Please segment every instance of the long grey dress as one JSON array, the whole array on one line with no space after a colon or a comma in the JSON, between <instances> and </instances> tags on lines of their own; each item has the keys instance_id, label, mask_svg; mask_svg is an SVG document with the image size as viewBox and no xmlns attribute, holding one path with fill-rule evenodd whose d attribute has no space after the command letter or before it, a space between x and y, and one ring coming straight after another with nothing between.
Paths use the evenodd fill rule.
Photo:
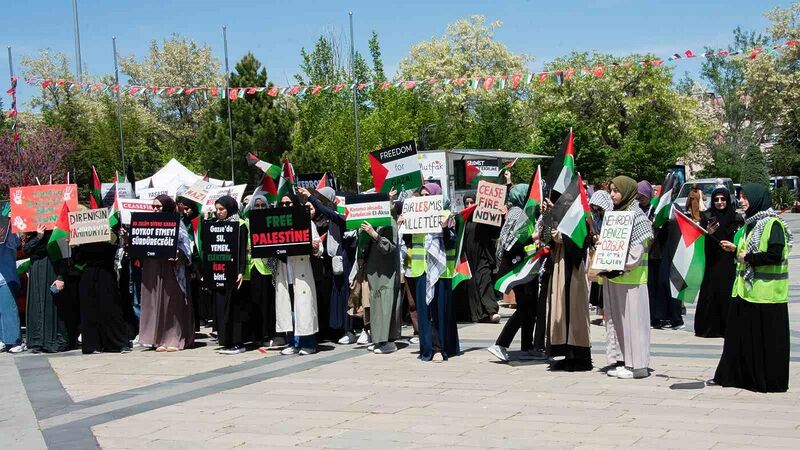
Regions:
<instances>
[{"instance_id":1,"label":"long grey dress","mask_svg":"<svg viewBox=\"0 0 800 450\"><path fill-rule=\"evenodd\" d=\"M370 239L365 250L365 271L370 291L370 322L372 341L376 343L389 342L390 330L396 328L398 292L400 286L399 281L399 264L397 227L393 221L392 226L380 227L376 230L378 234L377 239Z\"/></svg>"}]
</instances>

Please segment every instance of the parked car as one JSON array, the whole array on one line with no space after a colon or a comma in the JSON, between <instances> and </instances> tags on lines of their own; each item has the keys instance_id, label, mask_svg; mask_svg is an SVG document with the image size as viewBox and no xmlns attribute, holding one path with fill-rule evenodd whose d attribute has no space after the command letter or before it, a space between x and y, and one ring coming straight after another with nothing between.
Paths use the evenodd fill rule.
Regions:
<instances>
[{"instance_id":1,"label":"parked car","mask_svg":"<svg viewBox=\"0 0 800 450\"><path fill-rule=\"evenodd\" d=\"M728 189L728 192L735 193L733 181L729 178L710 178L706 179L690 180L683 184L673 204L684 213L687 200L690 192L695 184L703 192L705 201L706 208L711 208L711 194L717 187L722 186ZM733 201L735 207L738 207L738 193Z\"/></svg>"},{"instance_id":2,"label":"parked car","mask_svg":"<svg viewBox=\"0 0 800 450\"><path fill-rule=\"evenodd\" d=\"M775 176L770 178L770 188L775 189L785 187L796 197L800 196L800 177L796 176Z\"/></svg>"}]
</instances>

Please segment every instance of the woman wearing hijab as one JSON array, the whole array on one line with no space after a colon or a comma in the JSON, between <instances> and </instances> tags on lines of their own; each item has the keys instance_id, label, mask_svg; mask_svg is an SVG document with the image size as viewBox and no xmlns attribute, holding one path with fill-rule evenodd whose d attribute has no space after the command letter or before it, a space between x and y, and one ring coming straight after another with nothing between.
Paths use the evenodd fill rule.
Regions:
<instances>
[{"instance_id":1,"label":"woman wearing hijab","mask_svg":"<svg viewBox=\"0 0 800 450\"><path fill-rule=\"evenodd\" d=\"M16 256L20 241L18 235L10 231L9 220L5 217L0 217L0 353L4 352L18 346L22 343L20 329L19 315L16 300L20 286L20 282L16 266Z\"/></svg>"},{"instance_id":2,"label":"woman wearing hijab","mask_svg":"<svg viewBox=\"0 0 800 450\"><path fill-rule=\"evenodd\" d=\"M460 284L457 290L461 295L454 296L459 299L466 297L466 303L462 299L456 303L467 308L456 307L456 310L467 309L465 319L471 322L484 322L499 323L501 318L499 312L498 295L494 289L493 272L496 267L495 256L495 241L499 235L500 228L467 220L465 225L462 251L468 261L473 276ZM474 195L466 195L464 199L465 209L475 203Z\"/></svg>"},{"instance_id":3,"label":"woman wearing hijab","mask_svg":"<svg viewBox=\"0 0 800 450\"><path fill-rule=\"evenodd\" d=\"M321 257L322 249L316 228L312 223L311 229L312 235L312 255L289 256L284 259L270 258L271 268L275 285L276 313L276 331L287 334L287 347L281 351L282 356L295 354L308 355L318 352L315 334L319 331L315 283L310 258ZM293 194L287 194L280 199L279 207L289 207L300 205L298 198Z\"/></svg>"},{"instance_id":4,"label":"woman wearing hijab","mask_svg":"<svg viewBox=\"0 0 800 450\"><path fill-rule=\"evenodd\" d=\"M441 362L460 354L460 348L454 311L452 305L452 288L451 280L455 266L455 234L447 219L442 218L442 233L410 235L410 244L406 242L411 261L411 276L405 279L414 297L418 319L420 354L418 358L423 361ZM419 196L442 195L442 189L437 183L429 182L420 187ZM400 215L399 222L403 220Z\"/></svg>"},{"instance_id":5,"label":"woman wearing hijab","mask_svg":"<svg viewBox=\"0 0 800 450\"><path fill-rule=\"evenodd\" d=\"M504 326L494 345L490 346L487 350L500 360L506 362L509 358L507 351L517 333L521 329L521 351L534 359L547 359L541 342L538 348L534 345L534 326L537 315L538 293L538 279L513 288L516 301L516 309ZM528 188L527 184L518 184L513 186L508 195L509 208L497 241L496 256L498 263L498 272L501 276L506 274L526 256L526 248L532 241L520 242L517 237L517 230L527 222L528 218L523 209L525 203L527 199Z\"/></svg>"},{"instance_id":6,"label":"woman wearing hijab","mask_svg":"<svg viewBox=\"0 0 800 450\"><path fill-rule=\"evenodd\" d=\"M632 211L634 218L627 257L624 270L604 273L607 279L604 283L604 303L606 315L611 317L620 351L624 359L624 366L618 361L618 367L608 371L606 375L622 379L641 378L649 377L650 329L649 296L647 287L648 261L648 248L653 236L651 225L635 198L637 194L637 186L636 181L626 176L618 176L611 181L611 195L616 211Z\"/></svg>"},{"instance_id":7,"label":"woman wearing hijab","mask_svg":"<svg viewBox=\"0 0 800 450\"><path fill-rule=\"evenodd\" d=\"M716 384L727 387L735 387L760 392L784 392L788 390L790 350L790 339L788 309L789 269L787 259L794 241L790 229L771 207L771 197L767 187L753 183L747 183L742 186L740 204L745 210L745 227L736 235L736 242L722 241L723 248L736 254L737 266L722 355L713 380Z\"/></svg>"},{"instance_id":8,"label":"woman wearing hijab","mask_svg":"<svg viewBox=\"0 0 800 450\"><path fill-rule=\"evenodd\" d=\"M400 262L398 251L398 230L395 222L392 218L392 224L375 229L368 223L364 222L361 226L361 232L367 234L369 238L363 250L364 270L369 288L369 307L367 311L370 333L373 344L367 347L376 354L386 354L395 352L397 348L396 344L392 341L391 330L399 330L397 314Z\"/></svg>"},{"instance_id":9,"label":"woman wearing hijab","mask_svg":"<svg viewBox=\"0 0 800 450\"><path fill-rule=\"evenodd\" d=\"M245 283L249 283L250 303L250 320L249 324L250 334L255 342L262 343L265 349L272 350L282 348L287 344L284 336L278 336L276 332L276 317L275 294L272 272L268 264L267 258L251 258L251 244L249 231L247 234L247 262L244 274ZM257 194L252 197L250 210L259 210L268 208L268 201L265 196ZM248 219L245 223L249 228L249 214Z\"/></svg>"},{"instance_id":10,"label":"woman wearing hijab","mask_svg":"<svg viewBox=\"0 0 800 450\"><path fill-rule=\"evenodd\" d=\"M330 314L330 306L332 266L332 258L327 252L323 251L321 258L313 258L311 259L317 293L317 308L319 317L328 318ZM330 222L327 216L317 209L310 201L306 201L306 205L310 208L312 224L316 229L322 243L326 240ZM338 339L340 335L333 336L328 320L320 320L319 326L318 340L323 340ZM332 203L327 206L336 208ZM300 200L307 199L304 195Z\"/></svg>"},{"instance_id":11,"label":"woman wearing hijab","mask_svg":"<svg viewBox=\"0 0 800 450\"><path fill-rule=\"evenodd\" d=\"M646 217L650 218L652 209L651 205L651 201L654 194L653 188L649 181L643 180L638 182L637 187L637 192L636 199L641 209L645 214Z\"/></svg>"},{"instance_id":12,"label":"woman wearing hijab","mask_svg":"<svg viewBox=\"0 0 800 450\"><path fill-rule=\"evenodd\" d=\"M238 236L238 255L235 255L237 267L237 277L235 286L229 286L211 289L211 296L215 311L215 322L217 323L218 341L222 348L217 352L224 355L233 355L245 352L243 332L243 318L245 306L245 301L240 294L239 290L243 282L243 276L246 264L247 246L247 229L239 223L238 208L238 203L233 197L225 195L215 201L215 224L229 223L235 226ZM211 237L204 237L205 241Z\"/></svg>"},{"instance_id":13,"label":"woman wearing hijab","mask_svg":"<svg viewBox=\"0 0 800 450\"><path fill-rule=\"evenodd\" d=\"M142 258L141 309L139 340L141 345L153 347L158 352L171 352L191 348L194 343L194 324L190 297L187 291L186 272L186 264L191 256L191 246L187 231L181 223L177 241L178 249L175 258L166 259ZM176 213L176 205L173 199L166 195L159 195L153 202L154 212Z\"/></svg>"},{"instance_id":14,"label":"woman wearing hijab","mask_svg":"<svg viewBox=\"0 0 800 450\"><path fill-rule=\"evenodd\" d=\"M719 242L726 241L733 242L735 233L740 227L742 223L732 203L730 194L726 188L720 186L711 193L711 208L703 213L699 226L707 230L711 238L705 240L705 273L696 307L694 324L695 328L695 335L699 337L724 337L729 306L731 302L731 294L735 276L735 255L731 252L725 251Z\"/></svg>"},{"instance_id":15,"label":"woman wearing hijab","mask_svg":"<svg viewBox=\"0 0 800 450\"><path fill-rule=\"evenodd\" d=\"M23 246L23 253L30 258L30 265L27 289L26 318L26 342L9 350L13 353L18 353L28 349L34 352L61 352L77 348L77 323L75 298L65 286L69 270L68 260L64 259L54 262L48 257L47 246L52 231L46 230L44 225L40 224L35 233L28 233L26 241Z\"/></svg>"},{"instance_id":16,"label":"woman wearing hijab","mask_svg":"<svg viewBox=\"0 0 800 450\"><path fill-rule=\"evenodd\" d=\"M336 193L331 187L324 187L316 192L327 201L325 205L319 198L303 188L298 189L299 194L307 197L310 204L320 213L328 217L328 234L324 242L323 250L331 259L331 283L329 309L329 316L322 319L328 320L330 329L341 334L338 344L352 344L356 342L352 318L348 313L349 282L348 277L352 269L355 258L355 231L346 231L346 223L344 217L338 213L335 206L336 202Z\"/></svg>"}]
</instances>

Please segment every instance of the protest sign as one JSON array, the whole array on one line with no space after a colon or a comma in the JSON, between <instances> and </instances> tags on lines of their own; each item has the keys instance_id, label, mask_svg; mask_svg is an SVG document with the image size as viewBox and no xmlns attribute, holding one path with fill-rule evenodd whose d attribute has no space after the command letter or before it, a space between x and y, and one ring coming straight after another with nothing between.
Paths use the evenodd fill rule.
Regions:
<instances>
[{"instance_id":1,"label":"protest sign","mask_svg":"<svg viewBox=\"0 0 800 450\"><path fill-rule=\"evenodd\" d=\"M215 211L215 201L226 195L233 197L237 202L240 202L247 186L246 184L226 187L217 187L210 189L204 201L203 212Z\"/></svg>"},{"instance_id":2,"label":"protest sign","mask_svg":"<svg viewBox=\"0 0 800 450\"><path fill-rule=\"evenodd\" d=\"M202 223L203 268L203 277L206 287L213 289L235 289L240 261L238 257L239 237L240 228L238 223L229 221L217 222L207 221Z\"/></svg>"},{"instance_id":3,"label":"protest sign","mask_svg":"<svg viewBox=\"0 0 800 450\"><path fill-rule=\"evenodd\" d=\"M374 228L381 226L388 226L392 223L390 202L387 194L366 194L347 196L345 199L345 208L346 230L353 230L359 229L362 223L367 222L371 224Z\"/></svg>"},{"instance_id":4,"label":"protest sign","mask_svg":"<svg viewBox=\"0 0 800 450\"><path fill-rule=\"evenodd\" d=\"M135 199L118 199L117 209L120 211L120 217L122 224L127 225L131 224L131 214L134 212L149 213L153 212L153 200Z\"/></svg>"},{"instance_id":5,"label":"protest sign","mask_svg":"<svg viewBox=\"0 0 800 450\"><path fill-rule=\"evenodd\" d=\"M629 246L632 228L634 220L634 213L630 211L610 211L605 213L603 220L603 225L600 233L599 242L596 248L592 265L592 269L597 270L611 271L616 270L624 270Z\"/></svg>"},{"instance_id":6,"label":"protest sign","mask_svg":"<svg viewBox=\"0 0 800 450\"><path fill-rule=\"evenodd\" d=\"M167 259L176 257L180 217L178 213L147 213L133 212L131 216L131 225L129 255L134 258L140 258L147 257L159 259Z\"/></svg>"},{"instance_id":7,"label":"protest sign","mask_svg":"<svg viewBox=\"0 0 800 450\"><path fill-rule=\"evenodd\" d=\"M476 202L477 206L473 214L473 222L480 223L496 226L500 226L502 224L506 193L507 186L481 180L478 185Z\"/></svg>"},{"instance_id":8,"label":"protest sign","mask_svg":"<svg viewBox=\"0 0 800 450\"><path fill-rule=\"evenodd\" d=\"M372 152L369 156L371 170L376 191L382 193L388 193L393 189L400 191L415 189L422 185L422 179L415 141L408 141Z\"/></svg>"},{"instance_id":9,"label":"protest sign","mask_svg":"<svg viewBox=\"0 0 800 450\"><path fill-rule=\"evenodd\" d=\"M199 180L193 184L179 194L180 196L199 204L199 205L203 205L209 192L218 187L213 184L203 180Z\"/></svg>"},{"instance_id":10,"label":"protest sign","mask_svg":"<svg viewBox=\"0 0 800 450\"><path fill-rule=\"evenodd\" d=\"M0 216L0 245L5 244L9 233L10 221L9 217L4 216Z\"/></svg>"},{"instance_id":11,"label":"protest sign","mask_svg":"<svg viewBox=\"0 0 800 450\"><path fill-rule=\"evenodd\" d=\"M118 192L117 197L127 199L134 198L132 183L122 182L116 183L101 183L101 194L104 207L110 207L113 205L115 197L115 192Z\"/></svg>"},{"instance_id":12,"label":"protest sign","mask_svg":"<svg viewBox=\"0 0 800 450\"><path fill-rule=\"evenodd\" d=\"M142 188L137 191L138 199L147 200L152 200L161 195L167 195L171 197L175 197L175 191L172 191L168 188Z\"/></svg>"},{"instance_id":13,"label":"protest sign","mask_svg":"<svg viewBox=\"0 0 800 450\"><path fill-rule=\"evenodd\" d=\"M403 206L402 213L404 221L399 230L400 234L416 234L439 233L442 231L441 222L441 216L443 212L443 195L433 195L431 196L412 197L403 202Z\"/></svg>"},{"instance_id":14,"label":"protest sign","mask_svg":"<svg viewBox=\"0 0 800 450\"><path fill-rule=\"evenodd\" d=\"M70 212L68 214L70 230L70 235L69 246L75 246L89 243L102 242L110 242L111 238L111 230L109 224L109 211L105 208Z\"/></svg>"},{"instance_id":15,"label":"protest sign","mask_svg":"<svg viewBox=\"0 0 800 450\"><path fill-rule=\"evenodd\" d=\"M295 182L295 187L297 188L316 189L323 177L325 177L326 181L325 186L332 187L335 191L337 188L337 182L334 175L330 172L323 172L319 173L297 174Z\"/></svg>"},{"instance_id":16,"label":"protest sign","mask_svg":"<svg viewBox=\"0 0 800 450\"><path fill-rule=\"evenodd\" d=\"M276 257L308 255L312 253L312 237L310 211L304 205L295 207L283 207L258 210L250 210L251 253L253 258Z\"/></svg>"},{"instance_id":17,"label":"protest sign","mask_svg":"<svg viewBox=\"0 0 800 450\"><path fill-rule=\"evenodd\" d=\"M66 202L70 211L77 210L78 206L78 190L75 184L59 184L57 185L43 185L16 187L11 187L9 191L11 206L10 212L11 228L12 232L35 232L39 223L45 224L46 229L53 229L61 211L62 204Z\"/></svg>"}]
</instances>

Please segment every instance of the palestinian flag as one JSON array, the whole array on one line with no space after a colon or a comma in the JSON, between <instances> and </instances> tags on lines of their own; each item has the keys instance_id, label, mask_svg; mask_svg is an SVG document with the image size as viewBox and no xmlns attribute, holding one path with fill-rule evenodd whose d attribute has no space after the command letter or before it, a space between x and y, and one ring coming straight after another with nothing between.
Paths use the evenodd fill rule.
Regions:
<instances>
[{"instance_id":1,"label":"palestinian flag","mask_svg":"<svg viewBox=\"0 0 800 450\"><path fill-rule=\"evenodd\" d=\"M465 254L463 252L463 243L466 225L472 219L472 215L477 205L474 204L467 208L463 209L460 213L455 215L456 226L457 230L456 253L456 262L455 273L452 278L452 288L454 289L463 281L470 279L472 276L471 269Z\"/></svg>"},{"instance_id":2,"label":"palestinian flag","mask_svg":"<svg viewBox=\"0 0 800 450\"><path fill-rule=\"evenodd\" d=\"M22 275L29 271L31 265L30 258L24 258L26 259L17 260L16 263L16 267L18 275Z\"/></svg>"},{"instance_id":3,"label":"palestinian flag","mask_svg":"<svg viewBox=\"0 0 800 450\"><path fill-rule=\"evenodd\" d=\"M89 201L90 205L90 209L97 209L101 207L103 203L101 189L102 185L98 175L94 166L92 166L92 171L89 182L90 188L90 197Z\"/></svg>"},{"instance_id":4,"label":"palestinian flag","mask_svg":"<svg viewBox=\"0 0 800 450\"><path fill-rule=\"evenodd\" d=\"M583 248L588 234L588 225L586 221L587 217L590 217L590 210L587 198L580 175L576 178L573 178L572 182L559 198L553 208L553 218L558 220L557 230L564 235L569 237L578 247Z\"/></svg>"},{"instance_id":5,"label":"palestinian flag","mask_svg":"<svg viewBox=\"0 0 800 450\"><path fill-rule=\"evenodd\" d=\"M559 195L563 194L576 176L575 167L575 160L574 137L571 129L559 151L554 157L548 172L546 180L547 186L550 190L549 198L555 202Z\"/></svg>"},{"instance_id":6,"label":"palestinian flag","mask_svg":"<svg viewBox=\"0 0 800 450\"><path fill-rule=\"evenodd\" d=\"M278 201L277 194L277 187L274 179L265 173L262 177L261 181L252 194L250 202L245 207L242 213L242 217L247 218L249 212L253 205L255 196L258 195L264 195L267 199L268 203L273 204Z\"/></svg>"},{"instance_id":7,"label":"palestinian flag","mask_svg":"<svg viewBox=\"0 0 800 450\"><path fill-rule=\"evenodd\" d=\"M203 251L201 235L201 231L202 221L200 216L193 218L191 223L192 229L193 242L200 260L202 261L203 255Z\"/></svg>"},{"instance_id":8,"label":"palestinian flag","mask_svg":"<svg viewBox=\"0 0 800 450\"><path fill-rule=\"evenodd\" d=\"M546 255L550 252L549 247L544 247L536 252L528 255L509 272L498 279L494 286L494 290L507 294L511 292L514 287L527 283L534 279L539 272Z\"/></svg>"},{"instance_id":9,"label":"palestinian flag","mask_svg":"<svg viewBox=\"0 0 800 450\"><path fill-rule=\"evenodd\" d=\"M55 262L71 256L68 240L70 233L69 216L68 218L69 209L66 202L64 202L60 213L47 245L47 252L50 259Z\"/></svg>"},{"instance_id":10,"label":"palestinian flag","mask_svg":"<svg viewBox=\"0 0 800 450\"><path fill-rule=\"evenodd\" d=\"M657 228L666 223L669 218L671 206L673 202L673 193L676 187L674 173L670 172L666 177L660 188L660 195L654 198L657 202L654 209L653 227Z\"/></svg>"},{"instance_id":11,"label":"palestinian flag","mask_svg":"<svg viewBox=\"0 0 800 450\"><path fill-rule=\"evenodd\" d=\"M318 190L322 189L324 187L329 187L328 173L327 172L323 174L323 175L319 182L317 184L315 189Z\"/></svg>"},{"instance_id":12,"label":"palestinian flag","mask_svg":"<svg viewBox=\"0 0 800 450\"><path fill-rule=\"evenodd\" d=\"M541 178L541 170L539 165L529 186L528 197L525 205L524 210L530 221L534 221L536 218L537 207L540 207L543 201L543 192Z\"/></svg>"},{"instance_id":13,"label":"palestinian flag","mask_svg":"<svg viewBox=\"0 0 800 450\"><path fill-rule=\"evenodd\" d=\"M125 180L123 181L130 183L132 191L133 196L134 198L136 197L135 188L136 179L132 164L129 163L127 167L125 175Z\"/></svg>"},{"instance_id":14,"label":"palestinian flag","mask_svg":"<svg viewBox=\"0 0 800 450\"><path fill-rule=\"evenodd\" d=\"M510 162L505 164L499 171L496 183L501 184L505 184L505 180L504 173L511 170L516 163L518 159L514 159L514 160Z\"/></svg>"},{"instance_id":15,"label":"palestinian flag","mask_svg":"<svg viewBox=\"0 0 800 450\"><path fill-rule=\"evenodd\" d=\"M669 243L671 265L670 270L670 286L671 296L685 303L695 303L698 297L705 270L705 231L698 225L674 207L675 221L670 222L670 236L677 237Z\"/></svg>"},{"instance_id":16,"label":"palestinian flag","mask_svg":"<svg viewBox=\"0 0 800 450\"><path fill-rule=\"evenodd\" d=\"M266 174L274 179L279 177L281 173L281 166L271 164L265 161L259 159L258 156L252 153L248 153L246 157L247 162L249 166L254 166L258 168L261 172Z\"/></svg>"},{"instance_id":17,"label":"palestinian flag","mask_svg":"<svg viewBox=\"0 0 800 450\"><path fill-rule=\"evenodd\" d=\"M295 183L296 177L292 166L288 158L285 158L277 189L277 199L278 201L285 195L289 193L295 193Z\"/></svg>"},{"instance_id":18,"label":"palestinian flag","mask_svg":"<svg viewBox=\"0 0 800 450\"><path fill-rule=\"evenodd\" d=\"M418 188L422 186L422 177L415 141L408 141L389 147L369 153L370 166L376 192L387 193L394 189L400 192Z\"/></svg>"},{"instance_id":19,"label":"palestinian flag","mask_svg":"<svg viewBox=\"0 0 800 450\"><path fill-rule=\"evenodd\" d=\"M119 225L120 225L121 221L120 213L118 205L118 195L116 191L115 192L114 201L111 207L110 207L108 219L109 221L109 226L112 230Z\"/></svg>"},{"instance_id":20,"label":"palestinian flag","mask_svg":"<svg viewBox=\"0 0 800 450\"><path fill-rule=\"evenodd\" d=\"M345 202L345 198L346 197L337 195L335 199L336 205L336 210L338 214L344 215L346 212Z\"/></svg>"}]
</instances>

